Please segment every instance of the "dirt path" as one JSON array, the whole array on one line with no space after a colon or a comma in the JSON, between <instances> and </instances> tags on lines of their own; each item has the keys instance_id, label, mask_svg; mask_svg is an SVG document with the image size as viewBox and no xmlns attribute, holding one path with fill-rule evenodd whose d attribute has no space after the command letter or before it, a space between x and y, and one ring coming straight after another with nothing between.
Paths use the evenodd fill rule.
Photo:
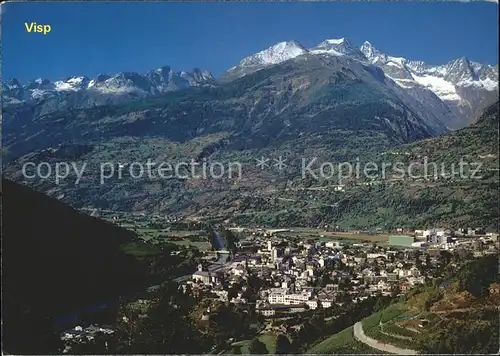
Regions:
<instances>
[{"instance_id":1,"label":"dirt path","mask_svg":"<svg viewBox=\"0 0 500 356\"><path fill-rule=\"evenodd\" d=\"M431 311L432 313L437 314L444 314L460 312L479 311L481 311L487 309L500 309L499 307L489 306L485 307L479 308L462 308L446 310L435 311Z\"/></svg>"}]
</instances>

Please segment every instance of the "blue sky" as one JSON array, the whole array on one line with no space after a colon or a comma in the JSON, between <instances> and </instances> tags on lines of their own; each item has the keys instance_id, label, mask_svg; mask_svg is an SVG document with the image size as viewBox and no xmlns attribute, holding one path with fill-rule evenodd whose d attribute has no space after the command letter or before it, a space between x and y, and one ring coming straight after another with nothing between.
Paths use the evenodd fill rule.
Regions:
<instances>
[{"instance_id":1,"label":"blue sky","mask_svg":"<svg viewBox=\"0 0 500 356\"><path fill-rule=\"evenodd\" d=\"M241 2L183 3L152 2L146 3L83 3L25 3L8 3L2 6L2 70L3 80L15 77L23 82L40 77L53 80L72 75L94 76L100 73L113 74L122 71L142 72L168 64L176 70L190 70L195 67L208 70L217 76L244 57L283 40L297 40L307 47L311 47L325 39L346 37L360 46L366 39L379 49L393 55L435 63L443 63L462 56L484 63L498 64L498 32L497 27L498 3L428 2L424 3L382 2L359 2L245 3ZM25 21L51 25L52 31L46 35L26 32Z\"/></svg>"}]
</instances>

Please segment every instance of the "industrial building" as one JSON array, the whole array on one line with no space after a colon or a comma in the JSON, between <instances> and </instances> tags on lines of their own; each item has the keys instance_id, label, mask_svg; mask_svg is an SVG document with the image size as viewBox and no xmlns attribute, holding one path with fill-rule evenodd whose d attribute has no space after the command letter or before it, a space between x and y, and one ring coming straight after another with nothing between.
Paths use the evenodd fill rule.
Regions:
<instances>
[{"instance_id":1,"label":"industrial building","mask_svg":"<svg viewBox=\"0 0 500 356\"><path fill-rule=\"evenodd\" d=\"M412 243L411 247L420 248L427 247L428 245L428 243L424 241L419 241Z\"/></svg>"},{"instance_id":2,"label":"industrial building","mask_svg":"<svg viewBox=\"0 0 500 356\"><path fill-rule=\"evenodd\" d=\"M389 238L389 244L393 246L399 246L412 247L412 245L415 241L415 237L411 236L401 235L390 235Z\"/></svg>"},{"instance_id":3,"label":"industrial building","mask_svg":"<svg viewBox=\"0 0 500 356\"><path fill-rule=\"evenodd\" d=\"M452 238L450 235L440 234L429 236L427 240L429 243L436 244L450 243L452 242Z\"/></svg>"},{"instance_id":4,"label":"industrial building","mask_svg":"<svg viewBox=\"0 0 500 356\"><path fill-rule=\"evenodd\" d=\"M444 229L432 229L430 230L426 230L423 232L423 236L426 242L433 244L436 244L451 243L452 241L450 233Z\"/></svg>"}]
</instances>

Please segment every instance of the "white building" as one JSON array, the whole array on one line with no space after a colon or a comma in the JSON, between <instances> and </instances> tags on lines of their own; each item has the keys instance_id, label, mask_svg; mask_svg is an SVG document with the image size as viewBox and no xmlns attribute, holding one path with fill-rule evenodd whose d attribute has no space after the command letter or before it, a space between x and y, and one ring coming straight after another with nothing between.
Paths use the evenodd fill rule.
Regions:
<instances>
[{"instance_id":1,"label":"white building","mask_svg":"<svg viewBox=\"0 0 500 356\"><path fill-rule=\"evenodd\" d=\"M325 247L330 248L341 248L341 243L338 241L329 241L325 243Z\"/></svg>"},{"instance_id":2,"label":"white building","mask_svg":"<svg viewBox=\"0 0 500 356\"><path fill-rule=\"evenodd\" d=\"M417 241L419 242L415 242L411 244L411 247L420 248L427 247L428 245L428 243L424 241Z\"/></svg>"},{"instance_id":3,"label":"white building","mask_svg":"<svg viewBox=\"0 0 500 356\"><path fill-rule=\"evenodd\" d=\"M332 306L334 302L333 300L321 300L322 307L324 308L328 308L332 307Z\"/></svg>"},{"instance_id":4,"label":"white building","mask_svg":"<svg viewBox=\"0 0 500 356\"><path fill-rule=\"evenodd\" d=\"M282 249L273 247L271 250L271 256L273 261L275 261L279 259L279 258L283 256L283 252Z\"/></svg>"},{"instance_id":5,"label":"white building","mask_svg":"<svg viewBox=\"0 0 500 356\"><path fill-rule=\"evenodd\" d=\"M318 301L316 300L309 300L305 302L308 307L313 310L317 308L318 306Z\"/></svg>"},{"instance_id":6,"label":"white building","mask_svg":"<svg viewBox=\"0 0 500 356\"><path fill-rule=\"evenodd\" d=\"M387 258L387 255L386 254L378 253L368 253L367 255L367 259L375 259L381 257Z\"/></svg>"},{"instance_id":7,"label":"white building","mask_svg":"<svg viewBox=\"0 0 500 356\"><path fill-rule=\"evenodd\" d=\"M268 299L269 304L276 304L291 305L302 304L309 300L313 296L311 291L304 290L300 293L288 293L287 290L282 289L280 290L276 289L269 294Z\"/></svg>"},{"instance_id":8,"label":"white building","mask_svg":"<svg viewBox=\"0 0 500 356\"><path fill-rule=\"evenodd\" d=\"M222 290L217 290L213 292L219 297L221 301L228 301L228 291Z\"/></svg>"}]
</instances>

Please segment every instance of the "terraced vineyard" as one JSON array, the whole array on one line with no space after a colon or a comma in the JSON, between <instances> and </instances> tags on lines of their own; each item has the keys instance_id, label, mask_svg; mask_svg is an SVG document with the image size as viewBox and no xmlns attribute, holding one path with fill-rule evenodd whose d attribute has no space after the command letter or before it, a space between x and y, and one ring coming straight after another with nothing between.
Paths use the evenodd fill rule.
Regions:
<instances>
[{"instance_id":1,"label":"terraced vineyard","mask_svg":"<svg viewBox=\"0 0 500 356\"><path fill-rule=\"evenodd\" d=\"M405 339L414 337L416 333L415 331L411 331L405 328L403 328L394 323L388 322L390 323L384 324L381 328L382 332L389 334L402 339L405 338Z\"/></svg>"},{"instance_id":2,"label":"terraced vineyard","mask_svg":"<svg viewBox=\"0 0 500 356\"><path fill-rule=\"evenodd\" d=\"M404 304L395 304L382 311L377 312L369 317L362 320L362 325L365 335L380 342L382 346L387 344L404 349L409 349L414 350L418 349L418 344L414 338L419 335L416 333L399 326L398 325L401 320L408 320L417 316L412 314L407 314L406 309Z\"/></svg>"},{"instance_id":3,"label":"terraced vineyard","mask_svg":"<svg viewBox=\"0 0 500 356\"><path fill-rule=\"evenodd\" d=\"M317 344L308 351L309 354L384 354L381 351L374 349L355 339L353 332L353 327L349 327Z\"/></svg>"},{"instance_id":4,"label":"terraced vineyard","mask_svg":"<svg viewBox=\"0 0 500 356\"><path fill-rule=\"evenodd\" d=\"M365 331L366 335L370 337L383 343L387 343L392 345L398 347L406 349L418 349L418 345L410 336L410 339L402 339L394 335L389 334L384 330L383 325L372 328L372 329Z\"/></svg>"},{"instance_id":5,"label":"terraced vineyard","mask_svg":"<svg viewBox=\"0 0 500 356\"><path fill-rule=\"evenodd\" d=\"M471 261L450 276L452 283L445 287L440 287L436 284L418 287L400 299L399 303L393 304L384 310L371 315L355 325L355 337L368 345L393 353L407 352L412 353L464 353L490 353L498 351L498 307L500 300L497 266L497 255L489 255L480 259Z\"/></svg>"}]
</instances>

